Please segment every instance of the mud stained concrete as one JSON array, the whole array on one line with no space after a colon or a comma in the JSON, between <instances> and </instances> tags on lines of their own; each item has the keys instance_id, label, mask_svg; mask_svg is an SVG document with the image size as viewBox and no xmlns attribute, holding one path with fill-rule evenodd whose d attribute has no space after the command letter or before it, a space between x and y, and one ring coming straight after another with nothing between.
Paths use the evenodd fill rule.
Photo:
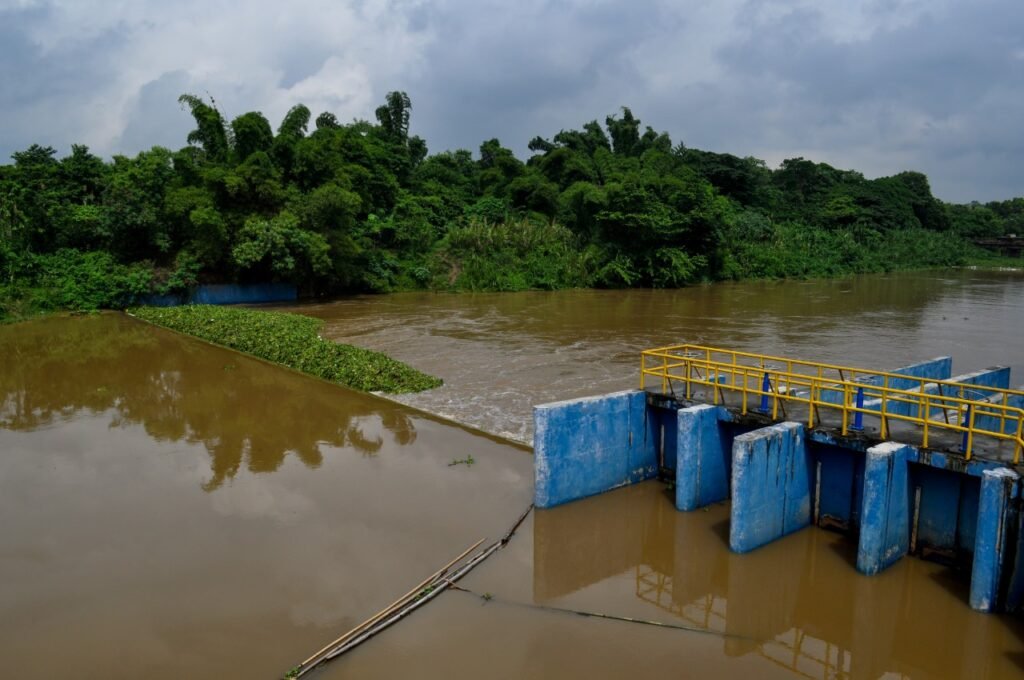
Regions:
<instances>
[{"instance_id":1,"label":"mud stained concrete","mask_svg":"<svg viewBox=\"0 0 1024 680\"><path fill-rule=\"evenodd\" d=\"M532 461L529 452L446 424L402 406L321 382L116 315L55 318L0 328L0 519L0 655L7 673L20 678L277 678L326 642L384 606L480 538L497 538L531 500ZM471 456L476 464L449 466L450 461Z\"/></svg>"}]
</instances>

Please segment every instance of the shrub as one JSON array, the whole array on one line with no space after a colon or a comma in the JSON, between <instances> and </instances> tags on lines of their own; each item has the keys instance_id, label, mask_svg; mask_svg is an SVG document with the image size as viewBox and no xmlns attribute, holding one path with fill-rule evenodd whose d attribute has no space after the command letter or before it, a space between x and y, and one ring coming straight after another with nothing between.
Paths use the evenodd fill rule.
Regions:
<instances>
[{"instance_id":1,"label":"shrub","mask_svg":"<svg viewBox=\"0 0 1024 680\"><path fill-rule=\"evenodd\" d=\"M131 314L157 325L292 368L298 371L359 390L391 393L416 392L440 386L443 382L381 353L321 339L318 334L323 321L299 315L206 305L190 305L170 308L142 307L130 310Z\"/></svg>"}]
</instances>

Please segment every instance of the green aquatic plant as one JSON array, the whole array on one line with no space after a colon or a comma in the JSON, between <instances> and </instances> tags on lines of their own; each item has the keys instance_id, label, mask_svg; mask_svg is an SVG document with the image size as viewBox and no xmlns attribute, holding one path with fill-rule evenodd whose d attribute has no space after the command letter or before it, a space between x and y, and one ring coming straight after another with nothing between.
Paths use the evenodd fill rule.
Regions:
<instances>
[{"instance_id":1,"label":"green aquatic plant","mask_svg":"<svg viewBox=\"0 0 1024 680\"><path fill-rule=\"evenodd\" d=\"M202 305L188 305L168 308L142 307L129 310L130 314L154 324L226 347L358 390L389 393L417 392L441 386L442 381L378 352L333 342L320 337L321 320L294 314Z\"/></svg>"},{"instance_id":2,"label":"green aquatic plant","mask_svg":"<svg viewBox=\"0 0 1024 680\"><path fill-rule=\"evenodd\" d=\"M472 466L476 461L470 454L467 458L461 459L454 459L447 465L450 467L460 465Z\"/></svg>"}]
</instances>

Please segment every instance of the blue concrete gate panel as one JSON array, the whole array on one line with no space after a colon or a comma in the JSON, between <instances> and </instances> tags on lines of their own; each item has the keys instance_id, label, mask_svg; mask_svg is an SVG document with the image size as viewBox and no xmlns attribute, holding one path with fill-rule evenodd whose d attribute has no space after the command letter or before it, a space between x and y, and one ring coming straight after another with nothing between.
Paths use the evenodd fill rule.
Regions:
<instances>
[{"instance_id":1,"label":"blue concrete gate panel","mask_svg":"<svg viewBox=\"0 0 1024 680\"><path fill-rule=\"evenodd\" d=\"M732 499L730 521L730 548L736 552L747 552L809 525L811 521L812 486L810 456L804 439L804 426L798 423L784 422L737 436L734 440L732 474Z\"/></svg>"},{"instance_id":2,"label":"blue concrete gate panel","mask_svg":"<svg viewBox=\"0 0 1024 680\"><path fill-rule=\"evenodd\" d=\"M534 408L535 504L542 509L655 477L658 467L654 421L648 417L645 392L632 390L602 396L542 405Z\"/></svg>"}]
</instances>

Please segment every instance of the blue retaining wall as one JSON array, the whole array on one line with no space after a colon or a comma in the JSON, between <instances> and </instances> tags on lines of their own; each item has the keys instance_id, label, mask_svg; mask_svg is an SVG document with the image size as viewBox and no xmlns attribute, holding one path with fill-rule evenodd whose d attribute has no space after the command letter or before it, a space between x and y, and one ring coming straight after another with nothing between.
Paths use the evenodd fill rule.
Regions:
<instances>
[{"instance_id":1,"label":"blue retaining wall","mask_svg":"<svg viewBox=\"0 0 1024 680\"><path fill-rule=\"evenodd\" d=\"M970 391L965 391L965 398L976 399L990 398L994 393L983 387L993 387L1005 389L1009 387L1010 367L992 367L986 369L950 378L951 382L974 386ZM896 401L888 401L886 405L886 414L918 417L918 406L916 402ZM881 399L872 399L864 402L864 408L877 411L881 411ZM928 383L923 390L925 394L939 395L939 385L935 383ZM933 407L927 417L933 417L942 413L942 408ZM945 386L942 393L946 396L953 397L957 394L949 394L949 390Z\"/></svg>"},{"instance_id":2,"label":"blue retaining wall","mask_svg":"<svg viewBox=\"0 0 1024 680\"><path fill-rule=\"evenodd\" d=\"M534 408L535 504L541 508L551 507L628 484L654 478L658 473L657 440L654 419L648 418L645 391L631 390L602 396L542 405Z\"/></svg>"},{"instance_id":3,"label":"blue retaining wall","mask_svg":"<svg viewBox=\"0 0 1024 680\"><path fill-rule=\"evenodd\" d=\"M1001 422L1002 419L989 415L976 415L974 423L977 428L996 432L1000 432ZM1005 401L1005 405L1012 408L1024 409L1024 395L1007 395ZM1007 434L1016 434L1018 423L1007 420L1003 431ZM992 405L999 405L1004 404L1003 394L991 400ZM1024 386L1020 386L1016 389L1024 392Z\"/></svg>"},{"instance_id":4,"label":"blue retaining wall","mask_svg":"<svg viewBox=\"0 0 1024 680\"><path fill-rule=\"evenodd\" d=\"M265 284L214 284L198 286L187 295L151 295L140 298L139 304L162 307L176 306L186 304L211 304L215 305L238 304L252 304L272 302L289 302L297 300L297 287L291 284L281 283L269 283Z\"/></svg>"},{"instance_id":5,"label":"blue retaining wall","mask_svg":"<svg viewBox=\"0 0 1024 680\"><path fill-rule=\"evenodd\" d=\"M864 469L864 456L859 452L831 444L823 444L808 440L808 445L814 457L815 464L817 517L815 522L820 526L849 530L859 527Z\"/></svg>"},{"instance_id":6,"label":"blue retaining wall","mask_svg":"<svg viewBox=\"0 0 1024 680\"><path fill-rule=\"evenodd\" d=\"M948 380L952 373L952 357L945 356L935 358L915 364L894 369L887 372L932 380ZM823 389L820 394L820 399L828 403L842 404L844 400L844 392L840 389L833 390ZM906 390L920 387L920 380L897 379L890 379L890 388ZM857 381L867 386L883 386L884 380L882 375L867 375ZM796 394L806 396L808 392L804 390Z\"/></svg>"},{"instance_id":7,"label":"blue retaining wall","mask_svg":"<svg viewBox=\"0 0 1024 680\"><path fill-rule=\"evenodd\" d=\"M803 424L785 422L736 436L733 446L732 481L732 499L730 521L730 548L736 552L747 552L809 525L811 520L812 484L810 458L805 442Z\"/></svg>"},{"instance_id":8,"label":"blue retaining wall","mask_svg":"<svg viewBox=\"0 0 1024 680\"><path fill-rule=\"evenodd\" d=\"M1018 500L1015 509L1016 519L1012 523L1012 534L1014 546L1011 551L1009 545L1004 555L1004 561L1003 569L1009 571L1006 597L1003 607L1008 611L1018 611L1024 603L1024 513L1020 512L1020 501ZM1020 494L1018 490L1018 499Z\"/></svg>"}]
</instances>

